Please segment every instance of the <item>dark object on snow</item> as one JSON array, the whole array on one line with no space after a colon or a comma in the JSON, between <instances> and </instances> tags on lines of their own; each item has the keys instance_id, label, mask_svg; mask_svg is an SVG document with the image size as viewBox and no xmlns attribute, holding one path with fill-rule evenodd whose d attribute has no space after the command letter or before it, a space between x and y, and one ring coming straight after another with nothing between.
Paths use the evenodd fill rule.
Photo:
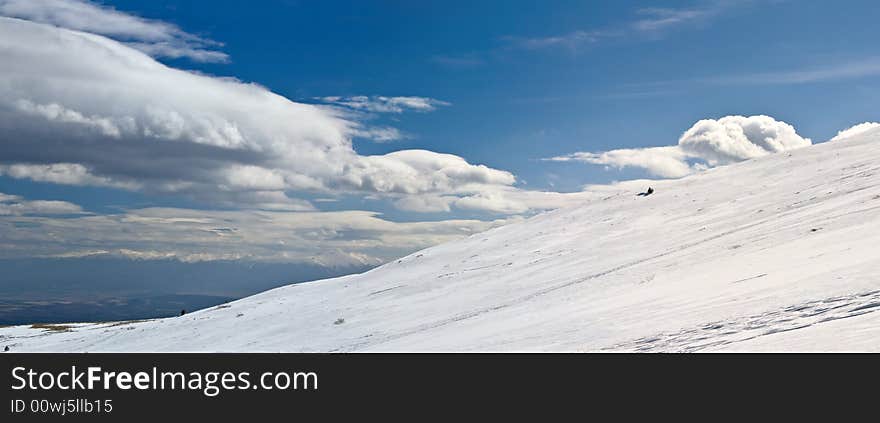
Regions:
<instances>
[{"instance_id":1,"label":"dark object on snow","mask_svg":"<svg viewBox=\"0 0 880 423\"><path fill-rule=\"evenodd\" d=\"M8 352L10 350L9 346L5 346L4 351L4 352Z\"/></svg>"},{"instance_id":2,"label":"dark object on snow","mask_svg":"<svg viewBox=\"0 0 880 423\"><path fill-rule=\"evenodd\" d=\"M186 314L186 310L184 309L182 309L180 313L180 316L182 316Z\"/></svg>"},{"instance_id":3,"label":"dark object on snow","mask_svg":"<svg viewBox=\"0 0 880 423\"><path fill-rule=\"evenodd\" d=\"M654 191L652 187L649 187L647 191L637 194L637 196L646 196L651 195Z\"/></svg>"}]
</instances>

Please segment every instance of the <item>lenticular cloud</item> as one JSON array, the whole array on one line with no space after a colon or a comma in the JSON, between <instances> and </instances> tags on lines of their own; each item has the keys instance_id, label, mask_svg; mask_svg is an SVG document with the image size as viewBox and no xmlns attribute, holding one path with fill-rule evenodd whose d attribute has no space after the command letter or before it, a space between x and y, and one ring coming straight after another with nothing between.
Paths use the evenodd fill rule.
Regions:
<instances>
[{"instance_id":1,"label":"lenticular cloud","mask_svg":"<svg viewBox=\"0 0 880 423\"><path fill-rule=\"evenodd\" d=\"M364 129L362 124L329 108L294 102L255 84L178 70L162 64L142 52L106 37L19 19L0 17L0 129L4 134L0 156L0 175L74 185L95 185L186 194L216 204L237 204L256 208L303 210L312 208L305 200L287 197L288 193L298 191L389 195L456 194L512 185L516 179L509 172L472 164L460 157L423 150L408 150L367 157L356 153L350 139Z\"/></svg>"}]
</instances>

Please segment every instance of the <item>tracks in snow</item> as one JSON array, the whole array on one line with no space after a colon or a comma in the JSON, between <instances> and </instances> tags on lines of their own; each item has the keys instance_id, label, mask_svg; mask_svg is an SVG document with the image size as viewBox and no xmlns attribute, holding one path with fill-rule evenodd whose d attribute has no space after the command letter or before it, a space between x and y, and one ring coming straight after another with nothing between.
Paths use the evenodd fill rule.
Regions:
<instances>
[{"instance_id":1,"label":"tracks in snow","mask_svg":"<svg viewBox=\"0 0 880 423\"><path fill-rule=\"evenodd\" d=\"M606 350L645 352L696 352L707 348L721 346L777 333L800 329L830 321L863 315L880 310L880 290L843 296L839 296L788 306L777 310L739 318L712 322L674 332L665 332L614 345Z\"/></svg>"}]
</instances>

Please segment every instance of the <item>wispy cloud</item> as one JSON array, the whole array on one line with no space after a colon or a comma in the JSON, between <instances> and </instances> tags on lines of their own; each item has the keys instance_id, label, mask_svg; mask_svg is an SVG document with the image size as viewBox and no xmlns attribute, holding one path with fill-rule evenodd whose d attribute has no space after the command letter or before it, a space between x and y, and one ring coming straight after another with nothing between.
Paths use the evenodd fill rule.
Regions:
<instances>
[{"instance_id":1,"label":"wispy cloud","mask_svg":"<svg viewBox=\"0 0 880 423\"><path fill-rule=\"evenodd\" d=\"M0 16L14 17L47 24L59 27L103 35L125 43L154 57L178 58L185 57L198 62L228 62L228 55L216 49L223 45L218 42L189 33L170 23L146 19L86 0L0 0Z\"/></svg>"},{"instance_id":2,"label":"wispy cloud","mask_svg":"<svg viewBox=\"0 0 880 423\"><path fill-rule=\"evenodd\" d=\"M362 138L371 140L378 143L386 143L411 138L411 137L398 129L393 127L365 127L361 128L357 128L353 130L353 135Z\"/></svg>"},{"instance_id":3,"label":"wispy cloud","mask_svg":"<svg viewBox=\"0 0 880 423\"><path fill-rule=\"evenodd\" d=\"M523 37L505 37L504 39L523 49L530 50L538 50L552 48L565 48L570 50L574 50L583 45L595 43L601 39L612 35L613 34L600 31L589 31L577 30L564 34L541 37L535 37L531 38Z\"/></svg>"},{"instance_id":4,"label":"wispy cloud","mask_svg":"<svg viewBox=\"0 0 880 423\"><path fill-rule=\"evenodd\" d=\"M870 58L810 68L795 69L778 71L703 78L699 80L708 83L738 85L736 84L750 85L773 84L798 84L829 81L867 77L880 75L880 58Z\"/></svg>"},{"instance_id":5,"label":"wispy cloud","mask_svg":"<svg viewBox=\"0 0 880 423\"><path fill-rule=\"evenodd\" d=\"M406 112L428 113L435 110L439 107L452 105L451 103L427 97L403 96L390 97L386 96L327 96L311 99L323 104L342 116L347 117L352 121L351 132L353 136L374 141L380 143L385 143L412 138L412 136L394 127L369 125L363 122L374 118L379 114L400 114Z\"/></svg>"},{"instance_id":6,"label":"wispy cloud","mask_svg":"<svg viewBox=\"0 0 880 423\"><path fill-rule=\"evenodd\" d=\"M537 37L527 37L509 36L503 38L518 48L529 50L537 50L559 48L575 50L582 46L594 44L606 39L630 37L640 35L658 36L665 32L679 28L705 23L737 5L749 3L747 0L736 3L724 0L717 0L702 5L686 8L643 8L635 11L636 18L611 27L598 29L578 29L566 33Z\"/></svg>"},{"instance_id":7,"label":"wispy cloud","mask_svg":"<svg viewBox=\"0 0 880 423\"><path fill-rule=\"evenodd\" d=\"M697 8L689 9L657 8L638 9L637 14L644 17L633 22L629 25L633 31L648 32L660 31L707 20L721 13L726 7L726 3L720 3L701 9Z\"/></svg>"},{"instance_id":8,"label":"wispy cloud","mask_svg":"<svg viewBox=\"0 0 880 423\"><path fill-rule=\"evenodd\" d=\"M614 93L605 97L620 98L636 97L647 96L654 94L661 95L669 94L701 86L742 86L814 84L880 76L880 57L873 57L841 61L837 63L823 65L805 66L771 71L741 72L725 75L703 76L696 75L680 79L652 81L621 85L621 93Z\"/></svg>"},{"instance_id":9,"label":"wispy cloud","mask_svg":"<svg viewBox=\"0 0 880 423\"><path fill-rule=\"evenodd\" d=\"M658 147L631 149L620 149L597 153L587 152L578 152L566 155L549 158L542 160L548 161L563 162L574 161L600 165L620 169L627 167L635 167L647 169L651 173L658 176L668 178L678 178L690 174L693 170L686 160L689 156L677 146L668 146L666 147Z\"/></svg>"},{"instance_id":10,"label":"wispy cloud","mask_svg":"<svg viewBox=\"0 0 880 423\"><path fill-rule=\"evenodd\" d=\"M439 106L448 106L452 103L426 97L402 96L393 97L379 96L353 96L347 97L333 96L315 98L320 102L344 107L356 110L377 113L402 113L406 111L423 112L428 112L436 110Z\"/></svg>"}]
</instances>

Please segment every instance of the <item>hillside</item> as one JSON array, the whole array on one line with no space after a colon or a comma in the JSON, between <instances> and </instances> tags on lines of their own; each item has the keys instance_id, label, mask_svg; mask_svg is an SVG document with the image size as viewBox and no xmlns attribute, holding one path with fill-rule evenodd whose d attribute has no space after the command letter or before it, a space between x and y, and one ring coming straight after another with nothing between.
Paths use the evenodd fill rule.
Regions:
<instances>
[{"instance_id":1,"label":"hillside","mask_svg":"<svg viewBox=\"0 0 880 423\"><path fill-rule=\"evenodd\" d=\"M874 130L857 136L711 170L678 180L630 182L596 189L596 195L579 207L562 209L409 255L363 274L287 286L185 316L137 323L83 324L63 332L20 326L0 329L0 343L16 351L592 351L839 350L880 351L880 253L880 131ZM634 195L650 184L656 191L646 198Z\"/></svg>"}]
</instances>

